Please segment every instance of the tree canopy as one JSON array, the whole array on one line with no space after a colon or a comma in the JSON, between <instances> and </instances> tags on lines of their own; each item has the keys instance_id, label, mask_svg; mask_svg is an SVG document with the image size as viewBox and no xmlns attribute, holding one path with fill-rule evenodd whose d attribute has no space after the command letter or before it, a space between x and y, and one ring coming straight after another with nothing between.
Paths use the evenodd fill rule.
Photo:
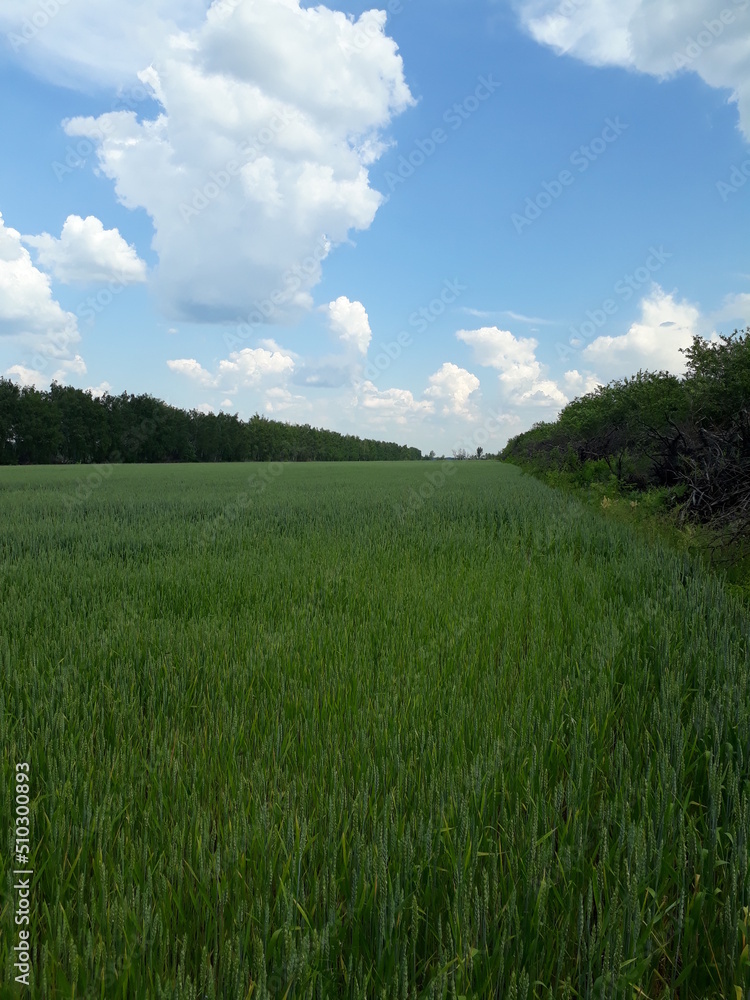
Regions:
<instances>
[{"instance_id":1,"label":"tree canopy","mask_svg":"<svg viewBox=\"0 0 750 1000\"><path fill-rule=\"evenodd\" d=\"M135 463L253 461L369 461L418 460L422 457L419 449L388 442L366 439L304 425L295 425L273 420L256 413L247 422L226 413L212 414L175 408L147 394L93 397L90 392L54 383L44 392L0 377L0 464L39 464L129 462Z\"/></svg>"}]
</instances>

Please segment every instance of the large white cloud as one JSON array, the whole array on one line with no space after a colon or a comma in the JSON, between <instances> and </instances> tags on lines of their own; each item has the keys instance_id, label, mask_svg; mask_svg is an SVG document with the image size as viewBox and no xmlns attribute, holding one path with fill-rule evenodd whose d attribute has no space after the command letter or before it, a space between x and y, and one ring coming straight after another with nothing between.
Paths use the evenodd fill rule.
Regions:
<instances>
[{"instance_id":1,"label":"large white cloud","mask_svg":"<svg viewBox=\"0 0 750 1000\"><path fill-rule=\"evenodd\" d=\"M65 311L53 297L48 276L33 265L28 249L23 246L20 233L6 225L0 213L0 336L9 338L19 347L33 356L30 365L16 364L11 373L23 381L36 384L41 380L48 382L55 376L63 377L68 364L70 371L81 370L82 361L72 349L81 340L75 315Z\"/></svg>"},{"instance_id":2,"label":"large white cloud","mask_svg":"<svg viewBox=\"0 0 750 1000\"><path fill-rule=\"evenodd\" d=\"M362 354L366 354L371 340L371 330L367 313L362 303L357 301L351 301L344 295L334 301L330 302L327 308L329 325L334 334L347 346L352 346Z\"/></svg>"},{"instance_id":3,"label":"large white cloud","mask_svg":"<svg viewBox=\"0 0 750 1000\"><path fill-rule=\"evenodd\" d=\"M469 419L475 418L477 414L471 399L472 395L480 389L480 381L474 374L447 361L429 379L429 385L424 394L428 399L437 401L442 404L442 413L446 416L458 416Z\"/></svg>"},{"instance_id":4,"label":"large white cloud","mask_svg":"<svg viewBox=\"0 0 750 1000\"><path fill-rule=\"evenodd\" d=\"M146 263L140 260L134 247L128 244L116 229L105 230L101 221L92 215L85 218L71 214L65 221L59 240L47 233L36 236L22 236L23 243L36 249L38 262L59 281L65 283L76 283L117 282L124 285L146 281Z\"/></svg>"},{"instance_id":5,"label":"large white cloud","mask_svg":"<svg viewBox=\"0 0 750 1000\"><path fill-rule=\"evenodd\" d=\"M746 0L645 0L520 0L521 20L534 38L561 53L569 53L593 65L614 65L633 69L663 78L685 71L697 73L709 86L728 89L738 104L741 128L750 140L750 3Z\"/></svg>"},{"instance_id":6,"label":"large white cloud","mask_svg":"<svg viewBox=\"0 0 750 1000\"><path fill-rule=\"evenodd\" d=\"M583 358L594 367L598 376L604 376L603 381L629 376L641 369L666 370L678 375L684 373L686 366L685 357L679 350L690 346L694 335L701 332L701 319L699 309L687 301L676 301L674 294L667 294L656 284L650 295L641 302L641 317L620 337L603 336L596 339L583 350Z\"/></svg>"},{"instance_id":7,"label":"large white cloud","mask_svg":"<svg viewBox=\"0 0 750 1000\"><path fill-rule=\"evenodd\" d=\"M385 13L371 9L356 19L323 6L302 8L297 0L243 0L238 6L214 5L200 28L162 42L150 68L140 74L164 109L154 120L140 120L133 111L110 112L97 118L77 118L65 123L69 136L86 136L97 145L100 169L114 182L118 198L129 208L144 208L153 220L159 264L154 281L165 310L173 316L200 321L275 318L311 304L310 291L320 279L320 264L333 246L348 239L351 229L367 229L384 198L370 187L367 167L385 148L381 136L393 116L412 103L395 42L385 34Z\"/></svg>"},{"instance_id":8,"label":"large white cloud","mask_svg":"<svg viewBox=\"0 0 750 1000\"><path fill-rule=\"evenodd\" d=\"M509 331L494 327L484 327L474 330L459 330L456 337L471 347L478 364L500 370L499 381L504 400L511 405L526 406L563 407L569 400L560 389L556 382L546 376L544 367L536 358L537 341L533 338L517 338Z\"/></svg>"}]
</instances>

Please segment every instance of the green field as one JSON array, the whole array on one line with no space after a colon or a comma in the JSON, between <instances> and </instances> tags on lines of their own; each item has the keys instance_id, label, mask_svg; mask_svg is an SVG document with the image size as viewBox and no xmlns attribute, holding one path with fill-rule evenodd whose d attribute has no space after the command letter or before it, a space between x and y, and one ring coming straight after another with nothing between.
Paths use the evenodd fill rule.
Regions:
<instances>
[{"instance_id":1,"label":"green field","mask_svg":"<svg viewBox=\"0 0 750 1000\"><path fill-rule=\"evenodd\" d=\"M750 660L747 611L716 579L687 558L497 462L418 463L251 466L115 466L99 475L84 467L0 469L0 767L2 783L0 874L0 994L10 997L265 998L503 998L728 998L742 1000L749 986ZM15 767L30 763L32 987L15 986L14 865Z\"/></svg>"}]
</instances>

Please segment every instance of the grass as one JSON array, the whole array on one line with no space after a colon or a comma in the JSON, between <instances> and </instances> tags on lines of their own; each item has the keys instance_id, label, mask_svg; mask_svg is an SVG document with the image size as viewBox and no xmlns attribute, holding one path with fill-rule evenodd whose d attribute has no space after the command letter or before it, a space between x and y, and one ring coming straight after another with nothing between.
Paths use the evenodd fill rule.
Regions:
<instances>
[{"instance_id":1,"label":"grass","mask_svg":"<svg viewBox=\"0 0 750 1000\"><path fill-rule=\"evenodd\" d=\"M13 777L17 761L30 762L33 857L33 997L290 998L585 998L740 998L748 988L750 665L746 609L718 578L690 558L498 462L457 463L440 484L435 464L119 467L81 491L81 468L0 469L0 756L4 850L0 851L0 982L8 998L22 995L13 982Z\"/></svg>"}]
</instances>

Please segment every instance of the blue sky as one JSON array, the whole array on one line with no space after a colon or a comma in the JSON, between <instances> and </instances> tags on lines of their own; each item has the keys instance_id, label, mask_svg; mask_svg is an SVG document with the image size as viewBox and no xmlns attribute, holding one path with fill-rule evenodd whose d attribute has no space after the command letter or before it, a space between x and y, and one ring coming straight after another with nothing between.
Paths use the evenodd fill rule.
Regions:
<instances>
[{"instance_id":1,"label":"blue sky","mask_svg":"<svg viewBox=\"0 0 750 1000\"><path fill-rule=\"evenodd\" d=\"M100 1L95 11L81 0L5 0L0 13L0 114L6 142L0 170L0 373L24 384L48 385L52 379L95 391L150 393L180 407L268 416L407 443L445 455L458 448L498 450L511 435L556 415L568 399L643 368L678 371L694 332L710 338L750 323L750 266L745 245L750 221L750 0L685 0L678 6L641 0L437 0L390 0L379 10L362 3L325 7L285 0Z\"/></svg>"}]
</instances>

